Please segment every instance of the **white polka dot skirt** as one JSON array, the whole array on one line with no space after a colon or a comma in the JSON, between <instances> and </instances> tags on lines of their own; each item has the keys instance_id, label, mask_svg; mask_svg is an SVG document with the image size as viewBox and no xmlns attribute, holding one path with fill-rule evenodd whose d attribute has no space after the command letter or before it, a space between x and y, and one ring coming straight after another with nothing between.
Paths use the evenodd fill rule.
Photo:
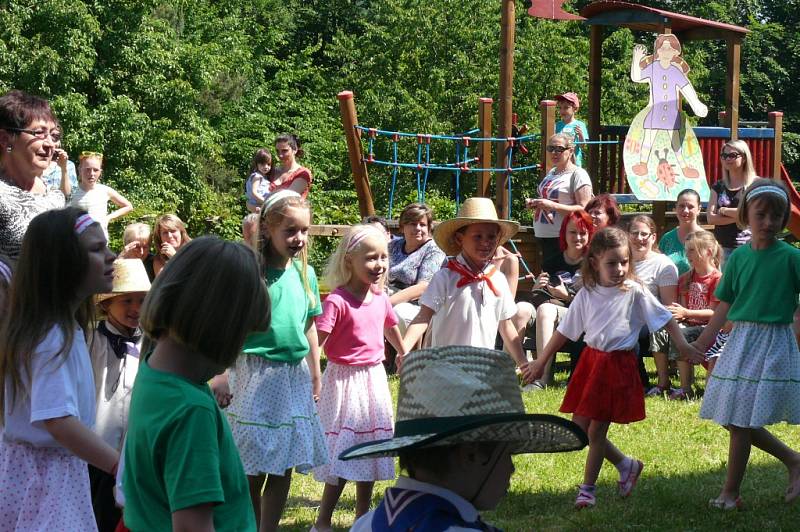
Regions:
<instances>
[{"instance_id":1,"label":"white polka dot skirt","mask_svg":"<svg viewBox=\"0 0 800 532\"><path fill-rule=\"evenodd\" d=\"M0 441L0 531L98 531L92 508L87 463L62 448L36 447L23 443Z\"/></svg>"},{"instance_id":2,"label":"white polka dot skirt","mask_svg":"<svg viewBox=\"0 0 800 532\"><path fill-rule=\"evenodd\" d=\"M392 401L383 363L367 366L349 366L329 362L323 375L321 396L318 405L327 443L329 464L314 469L314 476L318 481L336 485L340 479L352 481L392 480L395 476L394 458L388 457L343 461L337 458L344 451L358 444L393 438L393 424Z\"/></svg>"},{"instance_id":3,"label":"white polka dot skirt","mask_svg":"<svg viewBox=\"0 0 800 532\"><path fill-rule=\"evenodd\" d=\"M793 424L800 424L800 353L790 324L766 324L747 322L736 322L708 381L700 413L700 418L711 419L720 424L755 428L784 421Z\"/></svg>"},{"instance_id":4,"label":"white polka dot skirt","mask_svg":"<svg viewBox=\"0 0 800 532\"><path fill-rule=\"evenodd\" d=\"M301 473L308 473L312 468L327 463L327 453L323 431L312 395L310 373L305 360L295 365L271 361L259 356L240 355L230 373L230 387L233 398L227 412L234 439L247 475L271 474L283 475L287 469L294 468Z\"/></svg>"}]
</instances>

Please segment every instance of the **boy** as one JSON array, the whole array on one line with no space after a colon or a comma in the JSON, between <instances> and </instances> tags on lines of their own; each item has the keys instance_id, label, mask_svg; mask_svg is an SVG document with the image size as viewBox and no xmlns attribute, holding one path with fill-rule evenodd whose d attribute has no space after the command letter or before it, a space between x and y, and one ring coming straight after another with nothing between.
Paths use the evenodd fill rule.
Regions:
<instances>
[{"instance_id":1,"label":"boy","mask_svg":"<svg viewBox=\"0 0 800 532\"><path fill-rule=\"evenodd\" d=\"M462 204L456 218L442 222L434 229L434 241L450 257L441 270L435 274L420 299L420 311L408 328L404 337L405 348L411 351L430 325L430 346L469 345L487 348L493 348L498 330L509 352L524 374L527 369L527 362L518 333L511 320L518 311L505 276L497 269L492 260L498 247L519 231L519 224L508 220L499 220L492 200L488 198L469 198Z\"/></svg>"},{"instance_id":2,"label":"boy","mask_svg":"<svg viewBox=\"0 0 800 532\"><path fill-rule=\"evenodd\" d=\"M580 101L576 93L572 92L567 92L554 98L558 102L559 112L561 119L555 123L555 133L564 133L572 135L575 138L576 144L575 156L577 165L582 167L582 147L581 143L589 140L588 129L584 122L575 118L574 117L580 106Z\"/></svg>"},{"instance_id":3,"label":"boy","mask_svg":"<svg viewBox=\"0 0 800 532\"><path fill-rule=\"evenodd\" d=\"M526 414L511 360L501 351L464 346L451 346L419 350L409 357L401 374L394 438L355 446L340 455L342 460L399 454L400 466L408 475L401 476L394 487L388 489L379 507L359 519L350 530L357 532L369 531L384 532L415 530L498 530L481 521L478 511L494 509L506 494L513 469L512 454L539 452L562 452L582 449L587 443L586 435L573 423L557 416Z\"/></svg>"}]
</instances>

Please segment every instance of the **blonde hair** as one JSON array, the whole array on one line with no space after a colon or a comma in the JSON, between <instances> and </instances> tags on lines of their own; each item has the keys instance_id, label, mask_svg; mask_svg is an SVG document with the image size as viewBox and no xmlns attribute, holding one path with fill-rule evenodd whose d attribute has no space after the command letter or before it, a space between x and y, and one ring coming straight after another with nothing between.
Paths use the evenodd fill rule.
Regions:
<instances>
[{"instance_id":1,"label":"blonde hair","mask_svg":"<svg viewBox=\"0 0 800 532\"><path fill-rule=\"evenodd\" d=\"M270 319L270 303L266 286L261 276L257 257L254 251L240 243L228 242L212 236L203 236L187 244L154 281L143 305L140 322L146 337L145 353L159 339L166 336L188 348L227 367L233 364L240 351L248 333L267 329ZM229 305L229 301L236 301L235 305ZM218 275L223 270L225 275Z\"/></svg>"},{"instance_id":2,"label":"blonde hair","mask_svg":"<svg viewBox=\"0 0 800 532\"><path fill-rule=\"evenodd\" d=\"M298 208L308 210L310 218L313 214L309 202L298 195L291 195L277 200L267 205L260 213L260 222L258 232L258 237L262 266L266 267L268 260L276 253L270 242L269 233L264 227L278 227L285 217L287 208ZM299 271L306 294L309 299L309 309L317 306L316 295L312 290L308 278L308 255L309 241L300 252L300 266Z\"/></svg>"},{"instance_id":3,"label":"blonde hair","mask_svg":"<svg viewBox=\"0 0 800 532\"><path fill-rule=\"evenodd\" d=\"M150 226L144 223L133 223L126 226L123 233L123 246L135 241L142 239L146 239L149 247L151 234Z\"/></svg>"},{"instance_id":4,"label":"blonde hair","mask_svg":"<svg viewBox=\"0 0 800 532\"><path fill-rule=\"evenodd\" d=\"M191 240L186 230L185 225L178 216L171 214L165 214L158 217L154 223L153 238L152 238L156 256L161 254L160 250L163 243L161 237L161 233L163 229L172 230L176 229L180 232L181 238L181 248Z\"/></svg>"},{"instance_id":5,"label":"blonde hair","mask_svg":"<svg viewBox=\"0 0 800 532\"><path fill-rule=\"evenodd\" d=\"M656 252L661 253L660 249L658 247L658 240L657 229L656 225L654 221L650 216L646 215L638 215L631 219L628 225L628 232L630 232L632 227L634 223L639 223L647 225L651 232L654 237L654 241L651 250Z\"/></svg>"},{"instance_id":6,"label":"blonde hair","mask_svg":"<svg viewBox=\"0 0 800 532\"><path fill-rule=\"evenodd\" d=\"M722 249L712 232L705 230L700 230L688 234L683 245L688 252L690 248L701 254L706 251L710 251L711 260L714 267L718 269L722 261Z\"/></svg>"},{"instance_id":7,"label":"blonde hair","mask_svg":"<svg viewBox=\"0 0 800 532\"><path fill-rule=\"evenodd\" d=\"M369 239L376 238L382 245L383 249L387 249L386 238L376 227L370 224L359 224L352 227L348 233L342 238L336 250L329 260L325 272L325 279L330 287L340 287L346 285L352 279L352 271L346 257L361 253ZM388 276L388 269L382 276L378 286L383 287Z\"/></svg>"},{"instance_id":8,"label":"blonde hair","mask_svg":"<svg viewBox=\"0 0 800 532\"><path fill-rule=\"evenodd\" d=\"M750 186L746 189L738 206L737 225L740 229L744 229L748 227L747 211L753 201L757 202L762 201L771 209L782 214L782 229L786 227L789 219L790 211L788 189L781 181L765 178L756 178ZM783 192L785 196L773 193L762 193L755 195L753 194L757 189L766 186L774 186L780 188Z\"/></svg>"},{"instance_id":9,"label":"blonde hair","mask_svg":"<svg viewBox=\"0 0 800 532\"><path fill-rule=\"evenodd\" d=\"M592 259L597 260L607 251L612 249L623 248L627 251L629 260L632 256L630 241L628 234L624 231L616 227L605 227L594 234L590 242L586 258L583 262L581 268L581 274L584 286L588 288L592 288L598 285L599 281L596 269L592 264ZM635 280L634 267L630 264L626 276L625 280Z\"/></svg>"},{"instance_id":10,"label":"blonde hair","mask_svg":"<svg viewBox=\"0 0 800 532\"><path fill-rule=\"evenodd\" d=\"M738 139L726 141L721 151L728 148L740 154L743 159L743 170L744 180L743 189L749 187L757 177L751 152L746 142ZM724 165L722 167L722 178L727 186L730 184L730 176Z\"/></svg>"},{"instance_id":11,"label":"blonde hair","mask_svg":"<svg viewBox=\"0 0 800 532\"><path fill-rule=\"evenodd\" d=\"M552 135L548 140L546 145L551 145L552 141L561 140L564 144L567 149L571 150L570 162L577 165L576 152L575 137L567 133L562 132Z\"/></svg>"}]
</instances>

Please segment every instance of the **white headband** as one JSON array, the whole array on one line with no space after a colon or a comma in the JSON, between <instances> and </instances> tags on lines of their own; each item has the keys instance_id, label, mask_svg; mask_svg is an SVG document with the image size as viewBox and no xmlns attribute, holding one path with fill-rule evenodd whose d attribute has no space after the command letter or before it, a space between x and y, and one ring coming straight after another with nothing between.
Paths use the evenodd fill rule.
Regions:
<instances>
[{"instance_id":1,"label":"white headband","mask_svg":"<svg viewBox=\"0 0 800 532\"><path fill-rule=\"evenodd\" d=\"M269 208L280 200L292 197L302 197L298 193L292 190L284 189L285 190L280 190L269 195L262 205L262 212L269 210Z\"/></svg>"},{"instance_id":2,"label":"white headband","mask_svg":"<svg viewBox=\"0 0 800 532\"><path fill-rule=\"evenodd\" d=\"M360 243L367 237L371 234L378 235L377 229L371 226L366 226L357 231L351 239L348 244L346 249L346 253L350 252Z\"/></svg>"}]
</instances>

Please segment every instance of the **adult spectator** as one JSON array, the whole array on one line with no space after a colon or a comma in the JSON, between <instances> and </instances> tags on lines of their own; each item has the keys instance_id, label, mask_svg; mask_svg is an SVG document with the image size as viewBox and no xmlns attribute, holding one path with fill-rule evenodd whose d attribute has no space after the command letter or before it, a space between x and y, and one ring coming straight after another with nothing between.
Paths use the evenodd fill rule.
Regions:
<instances>
[{"instance_id":1,"label":"adult spectator","mask_svg":"<svg viewBox=\"0 0 800 532\"><path fill-rule=\"evenodd\" d=\"M114 189L99 182L102 174L103 155L95 152L85 152L81 154L79 167L80 177L79 186L73 191L68 204L87 211L93 218L99 222L107 239L108 239L108 225L110 221L125 215L133 210L132 203ZM108 201L113 202L118 208L108 214Z\"/></svg>"},{"instance_id":2,"label":"adult spectator","mask_svg":"<svg viewBox=\"0 0 800 532\"><path fill-rule=\"evenodd\" d=\"M296 136L294 135L282 134L275 139L275 146L276 154L280 162L273 170L272 184L274 188L272 192L287 189L295 191L305 200L312 181L312 176L309 169L300 165L297 159L302 157L304 153Z\"/></svg>"},{"instance_id":3,"label":"adult spectator","mask_svg":"<svg viewBox=\"0 0 800 532\"><path fill-rule=\"evenodd\" d=\"M154 252L153 267L154 273L156 277L165 266L167 261L173 257L182 246L188 243L191 239L186 230L185 225L178 216L170 214L165 214L158 217L156 220L153 233Z\"/></svg>"},{"instance_id":4,"label":"adult spectator","mask_svg":"<svg viewBox=\"0 0 800 532\"><path fill-rule=\"evenodd\" d=\"M595 231L599 230L607 226L616 226L621 216L620 210L614 197L607 193L603 193L594 197L586 204L585 209L592 219Z\"/></svg>"},{"instance_id":5,"label":"adult spectator","mask_svg":"<svg viewBox=\"0 0 800 532\"><path fill-rule=\"evenodd\" d=\"M63 208L65 204L65 196L60 190L49 187L40 177L52 160L58 143L61 139L61 131L47 100L13 89L0 97L0 253L14 259L18 258L23 238L30 222L35 216L47 210Z\"/></svg>"},{"instance_id":6,"label":"adult spectator","mask_svg":"<svg viewBox=\"0 0 800 532\"><path fill-rule=\"evenodd\" d=\"M678 226L664 234L658 244L659 249L677 266L679 276L689 271L690 267L685 251L684 242L689 234L703 229L697 222L701 207L699 194L694 189L685 189L678 193L675 209L678 220Z\"/></svg>"}]
</instances>

